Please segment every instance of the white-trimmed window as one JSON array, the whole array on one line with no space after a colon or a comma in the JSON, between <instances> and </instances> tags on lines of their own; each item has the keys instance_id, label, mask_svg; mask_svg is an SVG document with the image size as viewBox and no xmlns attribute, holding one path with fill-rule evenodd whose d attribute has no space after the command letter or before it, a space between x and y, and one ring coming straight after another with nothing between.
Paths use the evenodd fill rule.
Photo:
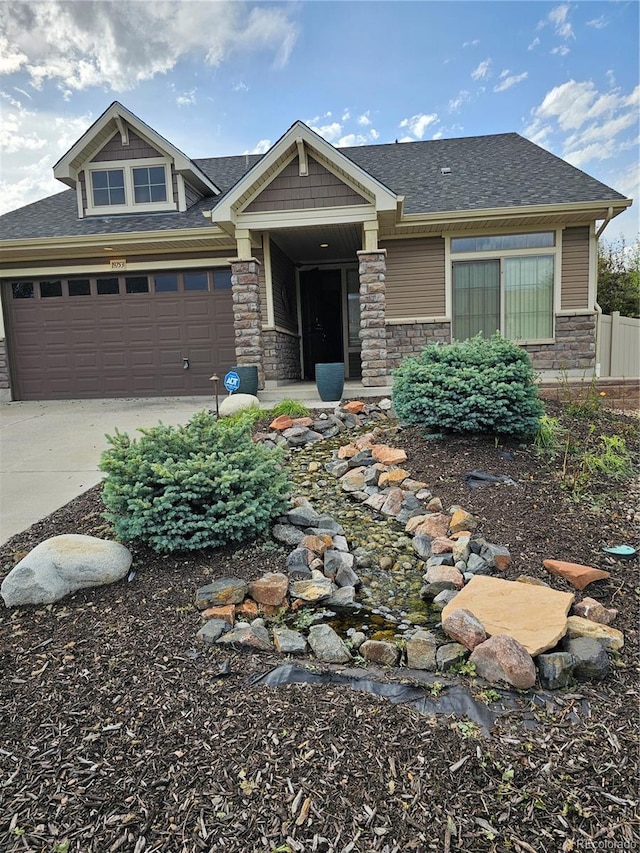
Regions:
<instances>
[{"instance_id":1,"label":"white-trimmed window","mask_svg":"<svg viewBox=\"0 0 640 853\"><path fill-rule=\"evenodd\" d=\"M91 163L86 169L87 203L86 213L90 214L110 212L150 212L164 210L176 210L177 206L173 199L171 180L171 169L168 161L152 158L124 162L119 161Z\"/></svg>"},{"instance_id":2,"label":"white-trimmed window","mask_svg":"<svg viewBox=\"0 0 640 853\"><path fill-rule=\"evenodd\" d=\"M453 339L465 340L479 334L487 338L497 331L510 340L528 342L551 341L554 335L554 302L556 269L558 265L555 231L533 233L451 238Z\"/></svg>"}]
</instances>

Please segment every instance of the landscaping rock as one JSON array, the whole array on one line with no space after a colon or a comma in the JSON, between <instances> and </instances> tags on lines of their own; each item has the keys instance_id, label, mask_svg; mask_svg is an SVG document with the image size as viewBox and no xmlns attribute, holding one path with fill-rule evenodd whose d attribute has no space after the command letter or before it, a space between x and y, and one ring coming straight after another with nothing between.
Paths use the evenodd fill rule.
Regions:
<instances>
[{"instance_id":1,"label":"landscaping rock","mask_svg":"<svg viewBox=\"0 0 640 853\"><path fill-rule=\"evenodd\" d=\"M317 527L322 516L309 506L302 505L294 507L287 512L287 518L289 523L302 528Z\"/></svg>"},{"instance_id":2,"label":"landscaping rock","mask_svg":"<svg viewBox=\"0 0 640 853\"><path fill-rule=\"evenodd\" d=\"M486 576L475 575L458 595L443 611L442 618L446 619L454 609L463 608L470 611L480 622L489 636L506 634L517 640L533 656L554 647L565 634L567 627L567 615L573 601L573 595L542 587L532 586Z\"/></svg>"},{"instance_id":3,"label":"landscaping rock","mask_svg":"<svg viewBox=\"0 0 640 853\"><path fill-rule=\"evenodd\" d=\"M407 662L407 666L410 668L428 671L435 671L437 664L436 658L437 646L437 640L435 636L432 632L424 630L417 630L407 642L406 648Z\"/></svg>"},{"instance_id":4,"label":"landscaping rock","mask_svg":"<svg viewBox=\"0 0 640 853\"><path fill-rule=\"evenodd\" d=\"M243 411L258 409L260 408L260 403L258 398L252 395L239 393L234 393L222 399L219 405L219 417L224 417L233 415Z\"/></svg>"},{"instance_id":5,"label":"landscaping rock","mask_svg":"<svg viewBox=\"0 0 640 853\"><path fill-rule=\"evenodd\" d=\"M122 544L89 536L74 534L65 534L47 539L35 547L11 570L2 583L0 593L7 607L35 604L46 604L54 602L77 590L113 583L123 578L128 574L132 561L131 552Z\"/></svg>"},{"instance_id":6,"label":"landscaping rock","mask_svg":"<svg viewBox=\"0 0 640 853\"><path fill-rule=\"evenodd\" d=\"M477 574L479 575L488 573L490 569L489 565L486 560L474 553L470 553L466 563L466 571L471 574Z\"/></svg>"},{"instance_id":7,"label":"landscaping rock","mask_svg":"<svg viewBox=\"0 0 640 853\"><path fill-rule=\"evenodd\" d=\"M345 587L352 586L356 588L360 586L361 580L354 570L348 565L344 564L337 570L335 577L335 582L338 587Z\"/></svg>"},{"instance_id":8,"label":"landscaping rock","mask_svg":"<svg viewBox=\"0 0 640 853\"><path fill-rule=\"evenodd\" d=\"M290 592L293 597L297 598L309 603L314 603L323 601L330 597L334 589L332 582L327 578L323 577L315 579L295 581L290 584Z\"/></svg>"},{"instance_id":9,"label":"landscaping rock","mask_svg":"<svg viewBox=\"0 0 640 853\"><path fill-rule=\"evenodd\" d=\"M273 651L274 649L269 639L268 631L265 627L255 621L250 624L237 624L235 628L222 636L217 640L217 644L230 645L238 649L244 649L252 651Z\"/></svg>"},{"instance_id":10,"label":"landscaping rock","mask_svg":"<svg viewBox=\"0 0 640 853\"><path fill-rule=\"evenodd\" d=\"M236 578L221 578L205 586L198 589L196 595L196 606L202 610L212 606L232 604L238 604L243 601L248 592L248 585L246 581Z\"/></svg>"},{"instance_id":11,"label":"landscaping rock","mask_svg":"<svg viewBox=\"0 0 640 853\"><path fill-rule=\"evenodd\" d=\"M290 579L299 580L309 579L311 575L310 563L314 560L314 554L305 548L297 548L289 554L286 560L286 564Z\"/></svg>"},{"instance_id":12,"label":"landscaping rock","mask_svg":"<svg viewBox=\"0 0 640 853\"><path fill-rule=\"evenodd\" d=\"M356 492L364 489L366 485L365 480L365 467L359 467L350 470L344 475L340 479L341 486L344 491L350 493Z\"/></svg>"},{"instance_id":13,"label":"landscaping rock","mask_svg":"<svg viewBox=\"0 0 640 853\"><path fill-rule=\"evenodd\" d=\"M456 665L465 661L469 655L469 651L465 647L458 643L454 642L443 645L437 648L436 659L437 669L441 671L447 671Z\"/></svg>"},{"instance_id":14,"label":"landscaping rock","mask_svg":"<svg viewBox=\"0 0 640 853\"><path fill-rule=\"evenodd\" d=\"M405 495L402 489L398 488L390 488L387 494L385 501L380 510L385 515L394 517L397 516L401 509Z\"/></svg>"},{"instance_id":15,"label":"landscaping rock","mask_svg":"<svg viewBox=\"0 0 640 853\"><path fill-rule=\"evenodd\" d=\"M534 577L525 575L520 575L515 581L535 586L550 588L548 584Z\"/></svg>"},{"instance_id":16,"label":"landscaping rock","mask_svg":"<svg viewBox=\"0 0 640 853\"><path fill-rule=\"evenodd\" d=\"M536 659L541 686L546 689L558 689L566 687L571 683L576 662L575 656L567 652L551 652L551 653L539 655Z\"/></svg>"},{"instance_id":17,"label":"landscaping rock","mask_svg":"<svg viewBox=\"0 0 640 853\"><path fill-rule=\"evenodd\" d=\"M222 619L211 619L205 623L196 634L196 638L206 645L213 645L229 627L228 623Z\"/></svg>"},{"instance_id":18,"label":"landscaping rock","mask_svg":"<svg viewBox=\"0 0 640 853\"><path fill-rule=\"evenodd\" d=\"M279 431L283 431L293 426L293 422L292 418L287 415L282 415L275 418L269 425L270 429Z\"/></svg>"},{"instance_id":19,"label":"landscaping rock","mask_svg":"<svg viewBox=\"0 0 640 853\"><path fill-rule=\"evenodd\" d=\"M319 536L306 534L300 543L300 547L305 548L317 555L323 555L332 544L332 539L330 535Z\"/></svg>"},{"instance_id":20,"label":"landscaping rock","mask_svg":"<svg viewBox=\"0 0 640 853\"><path fill-rule=\"evenodd\" d=\"M525 690L530 689L535 684L536 676L536 669L532 658L524 646L511 636L496 634L476 647L470 657L470 662L474 664L478 675L491 683L505 682L518 689Z\"/></svg>"},{"instance_id":21,"label":"landscaping rock","mask_svg":"<svg viewBox=\"0 0 640 853\"><path fill-rule=\"evenodd\" d=\"M264 605L272 605L278 607L282 605L287 595L289 580L286 575L279 573L269 572L257 580L249 582L249 595L258 603Z\"/></svg>"},{"instance_id":22,"label":"landscaping rock","mask_svg":"<svg viewBox=\"0 0 640 853\"><path fill-rule=\"evenodd\" d=\"M360 608L361 605L357 604L355 600L356 590L354 586L345 585L333 591L331 595L324 603L327 607L352 609L356 608Z\"/></svg>"},{"instance_id":23,"label":"landscaping rock","mask_svg":"<svg viewBox=\"0 0 640 853\"><path fill-rule=\"evenodd\" d=\"M588 585L596 580L605 579L610 577L610 573L593 567L551 559L545 559L542 564L550 573L564 578L575 587L580 590L584 589Z\"/></svg>"},{"instance_id":24,"label":"landscaping rock","mask_svg":"<svg viewBox=\"0 0 640 853\"><path fill-rule=\"evenodd\" d=\"M609 626L602 624L577 616L570 616L567 620L567 638L572 639L582 637L587 637L596 641L606 650L619 651L624 647L624 636L622 632Z\"/></svg>"},{"instance_id":25,"label":"landscaping rock","mask_svg":"<svg viewBox=\"0 0 640 853\"><path fill-rule=\"evenodd\" d=\"M346 460L339 459L324 464L325 470L331 475L336 478L342 477L348 471L348 463Z\"/></svg>"},{"instance_id":26,"label":"landscaping rock","mask_svg":"<svg viewBox=\"0 0 640 853\"><path fill-rule=\"evenodd\" d=\"M308 642L317 658L322 661L333 663L345 663L351 660L351 655L348 649L340 637L331 626L324 624L312 626L309 630Z\"/></svg>"},{"instance_id":27,"label":"landscaping rock","mask_svg":"<svg viewBox=\"0 0 640 853\"><path fill-rule=\"evenodd\" d=\"M232 604L228 605L210 607L200 613L203 619L214 620L222 620L232 626L234 625L236 616L236 606Z\"/></svg>"},{"instance_id":28,"label":"landscaping rock","mask_svg":"<svg viewBox=\"0 0 640 853\"><path fill-rule=\"evenodd\" d=\"M279 653L284 654L301 655L306 653L307 647L307 643L302 634L297 631L281 627L276 627L273 631L273 642L276 649Z\"/></svg>"},{"instance_id":29,"label":"landscaping rock","mask_svg":"<svg viewBox=\"0 0 640 853\"><path fill-rule=\"evenodd\" d=\"M431 537L424 535L416 535L412 541L412 546L415 552L423 559L427 559L432 556L431 545Z\"/></svg>"},{"instance_id":30,"label":"landscaping rock","mask_svg":"<svg viewBox=\"0 0 640 853\"><path fill-rule=\"evenodd\" d=\"M498 545L491 543L485 543L481 548L480 553L480 557L486 561L489 566L493 566L500 571L504 571L511 563L511 556L509 550L504 546Z\"/></svg>"},{"instance_id":31,"label":"landscaping rock","mask_svg":"<svg viewBox=\"0 0 640 853\"><path fill-rule=\"evenodd\" d=\"M400 658L400 650L394 643L386 641L367 640L359 647L359 653L364 659L377 664L388 666L396 666Z\"/></svg>"},{"instance_id":32,"label":"landscaping rock","mask_svg":"<svg viewBox=\"0 0 640 853\"><path fill-rule=\"evenodd\" d=\"M599 602L592 598L587 597L578 603L574 604L572 611L573 615L579 616L589 620L595 622L605 625L610 625L617 615L618 611L612 608L607 608Z\"/></svg>"},{"instance_id":33,"label":"landscaping rock","mask_svg":"<svg viewBox=\"0 0 640 853\"><path fill-rule=\"evenodd\" d=\"M454 511L450 521L449 529L451 533L456 533L462 531L467 531L471 532L475 530L478 524L478 520L471 514L465 510L458 507Z\"/></svg>"},{"instance_id":34,"label":"landscaping rock","mask_svg":"<svg viewBox=\"0 0 640 853\"><path fill-rule=\"evenodd\" d=\"M462 644L468 649L472 651L480 644L486 641L487 637L486 633L482 625L472 613L464 609L454 609L442 622L442 630L452 639Z\"/></svg>"},{"instance_id":35,"label":"landscaping rock","mask_svg":"<svg viewBox=\"0 0 640 853\"><path fill-rule=\"evenodd\" d=\"M393 448L383 444L374 444L371 449L374 460L382 463L386 465L399 465L407 460L407 455L404 450L397 448Z\"/></svg>"},{"instance_id":36,"label":"landscaping rock","mask_svg":"<svg viewBox=\"0 0 640 853\"><path fill-rule=\"evenodd\" d=\"M446 605L454 599L458 594L458 590L444 590L436 595L432 602L432 606L434 610L442 611Z\"/></svg>"},{"instance_id":37,"label":"landscaping rock","mask_svg":"<svg viewBox=\"0 0 640 853\"><path fill-rule=\"evenodd\" d=\"M278 541L289 546L295 546L299 544L304 535L301 529L290 524L284 524L278 523L272 529L272 536Z\"/></svg>"},{"instance_id":38,"label":"landscaping rock","mask_svg":"<svg viewBox=\"0 0 640 853\"><path fill-rule=\"evenodd\" d=\"M366 641L366 635L362 632L356 631L350 635L350 641L353 649L358 650L362 644Z\"/></svg>"},{"instance_id":39,"label":"landscaping rock","mask_svg":"<svg viewBox=\"0 0 640 853\"><path fill-rule=\"evenodd\" d=\"M333 581L341 570L352 569L354 562L354 557L351 553L335 550L327 550L324 556L324 575Z\"/></svg>"},{"instance_id":40,"label":"landscaping rock","mask_svg":"<svg viewBox=\"0 0 640 853\"><path fill-rule=\"evenodd\" d=\"M426 600L435 598L436 595L444 590L459 590L463 587L464 581L461 573L455 567L441 566L429 566L424 576L426 584L421 591L421 596Z\"/></svg>"},{"instance_id":41,"label":"landscaping rock","mask_svg":"<svg viewBox=\"0 0 640 853\"><path fill-rule=\"evenodd\" d=\"M414 530L415 535L426 535L432 538L446 537L448 531L450 519L449 515L442 513L432 513L424 517L424 519Z\"/></svg>"},{"instance_id":42,"label":"landscaping rock","mask_svg":"<svg viewBox=\"0 0 640 853\"><path fill-rule=\"evenodd\" d=\"M575 658L574 675L576 679L588 681L593 680L601 680L606 677L609 671L609 660L606 652L600 643L593 639L586 637L580 637L565 641L565 650Z\"/></svg>"}]
</instances>

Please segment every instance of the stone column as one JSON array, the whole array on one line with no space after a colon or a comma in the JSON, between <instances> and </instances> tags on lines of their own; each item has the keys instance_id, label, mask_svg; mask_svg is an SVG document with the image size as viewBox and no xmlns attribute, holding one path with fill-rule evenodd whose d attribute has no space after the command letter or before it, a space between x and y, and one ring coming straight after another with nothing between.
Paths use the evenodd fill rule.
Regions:
<instances>
[{"instance_id":1,"label":"stone column","mask_svg":"<svg viewBox=\"0 0 640 853\"><path fill-rule=\"evenodd\" d=\"M236 363L240 366L257 365L259 389L264 387L263 350L259 287L259 261L254 258L246 259L230 259L234 322Z\"/></svg>"},{"instance_id":2,"label":"stone column","mask_svg":"<svg viewBox=\"0 0 640 853\"><path fill-rule=\"evenodd\" d=\"M379 249L372 251L358 251L360 288L360 325L362 380L363 386L383 386L387 384L387 356L385 314L386 299L385 294L386 249Z\"/></svg>"}]
</instances>

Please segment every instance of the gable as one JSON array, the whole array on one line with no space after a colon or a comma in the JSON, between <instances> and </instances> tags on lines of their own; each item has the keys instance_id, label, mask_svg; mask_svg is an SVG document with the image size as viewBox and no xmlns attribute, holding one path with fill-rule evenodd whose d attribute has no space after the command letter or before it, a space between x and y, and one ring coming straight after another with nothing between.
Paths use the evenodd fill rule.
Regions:
<instances>
[{"instance_id":1,"label":"gable","mask_svg":"<svg viewBox=\"0 0 640 853\"><path fill-rule=\"evenodd\" d=\"M91 162L100 162L120 160L130 160L146 158L156 158L166 156L156 149L138 135L132 129L128 128L127 136L129 144L127 145L123 144L121 133L116 132L112 138L91 158Z\"/></svg>"},{"instance_id":2,"label":"gable","mask_svg":"<svg viewBox=\"0 0 640 853\"><path fill-rule=\"evenodd\" d=\"M301 174L299 157L296 156L250 203L244 210L248 212L301 209L367 204L369 201L341 180L312 157L307 157L307 174Z\"/></svg>"}]
</instances>

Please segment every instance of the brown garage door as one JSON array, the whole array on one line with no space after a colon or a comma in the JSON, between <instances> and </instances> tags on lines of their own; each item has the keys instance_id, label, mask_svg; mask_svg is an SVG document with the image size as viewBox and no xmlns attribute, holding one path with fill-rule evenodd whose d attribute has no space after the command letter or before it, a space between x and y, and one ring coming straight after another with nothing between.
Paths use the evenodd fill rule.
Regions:
<instances>
[{"instance_id":1,"label":"brown garage door","mask_svg":"<svg viewBox=\"0 0 640 853\"><path fill-rule=\"evenodd\" d=\"M8 338L14 398L21 400L212 394L211 374L222 376L235 362L230 269L223 269L97 277L12 282L7 292Z\"/></svg>"}]
</instances>

